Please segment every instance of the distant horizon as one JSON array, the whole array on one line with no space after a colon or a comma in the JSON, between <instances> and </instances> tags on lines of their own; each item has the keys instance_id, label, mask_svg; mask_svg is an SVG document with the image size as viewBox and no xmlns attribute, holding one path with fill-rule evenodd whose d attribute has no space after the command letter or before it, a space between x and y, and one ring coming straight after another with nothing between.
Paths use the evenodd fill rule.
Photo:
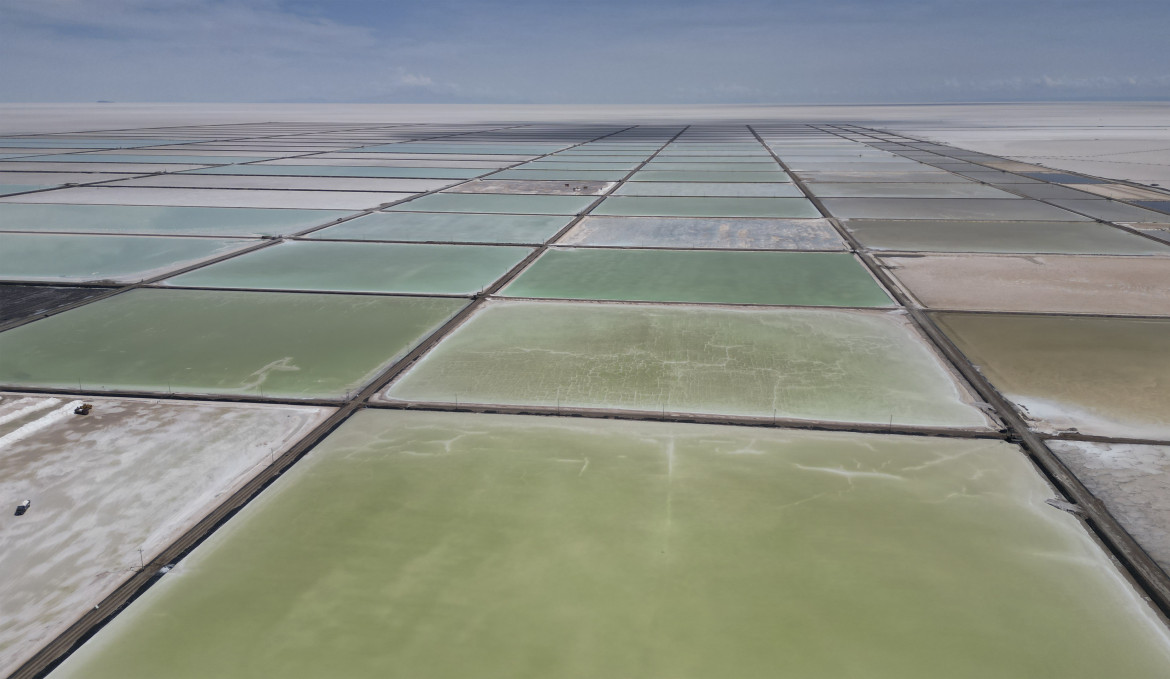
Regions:
<instances>
[{"instance_id":1,"label":"distant horizon","mask_svg":"<svg viewBox=\"0 0 1170 679\"><path fill-rule=\"evenodd\" d=\"M46 106L65 105L131 105L152 106L159 105L174 106L195 105L284 106L408 106L471 107L475 106L514 107L551 107L560 108L581 107L678 108L693 107L716 108L749 107L772 108L819 107L889 107L1031 105L1110 104L1170 104L1170 97L1153 98L1066 99L1032 100L907 101L807 102L722 102L718 103L686 102L664 104L649 102L526 102L470 101L448 102L404 101L369 101L257 100L253 101L213 100L186 101L148 100L51 100L0 101L0 106L42 105Z\"/></svg>"}]
</instances>

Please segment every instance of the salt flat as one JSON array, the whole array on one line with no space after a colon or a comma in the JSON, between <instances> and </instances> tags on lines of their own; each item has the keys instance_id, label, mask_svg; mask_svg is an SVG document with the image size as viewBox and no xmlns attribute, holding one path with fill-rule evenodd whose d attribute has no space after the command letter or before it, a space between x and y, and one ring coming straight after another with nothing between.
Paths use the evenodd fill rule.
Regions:
<instances>
[{"instance_id":1,"label":"salt flat","mask_svg":"<svg viewBox=\"0 0 1170 679\"><path fill-rule=\"evenodd\" d=\"M0 104L0 134L26 134L158 126L262 122L277 119L345 123L489 123L526 119L552 122L615 121L648 123L676 121L747 122L752 120L846 122L882 128L1056 168L1170 187L1170 102L1135 102L1123 103L983 104L854 106L553 106L368 104Z\"/></svg>"},{"instance_id":2,"label":"salt flat","mask_svg":"<svg viewBox=\"0 0 1170 679\"><path fill-rule=\"evenodd\" d=\"M15 517L6 503L0 514L0 675L6 676L37 648L53 638L220 502L328 415L331 408L159 401L65 396L55 397L0 393L0 496L8 503L31 498L32 506L25 516ZM73 412L83 402L94 406L84 417Z\"/></svg>"}]
</instances>

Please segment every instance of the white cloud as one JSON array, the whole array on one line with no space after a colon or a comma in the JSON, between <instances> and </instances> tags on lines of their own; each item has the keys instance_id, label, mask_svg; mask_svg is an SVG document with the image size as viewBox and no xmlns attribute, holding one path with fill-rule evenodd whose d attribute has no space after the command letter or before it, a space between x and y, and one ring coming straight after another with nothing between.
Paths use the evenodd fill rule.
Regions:
<instances>
[{"instance_id":1,"label":"white cloud","mask_svg":"<svg viewBox=\"0 0 1170 679\"><path fill-rule=\"evenodd\" d=\"M588 5L540 0L233 0L0 0L0 98L12 101L450 101L570 103L827 103L1015 99L1170 96L1162 51L1161 28L1170 17L1166 0L1114 0L1124 9L1089 0L818 0L725 0L717 4L703 0L598 0Z\"/></svg>"},{"instance_id":2,"label":"white cloud","mask_svg":"<svg viewBox=\"0 0 1170 679\"><path fill-rule=\"evenodd\" d=\"M43 92L57 92L56 99L251 100L301 99L312 100L358 99L367 96L384 97L401 88L450 93L458 88L398 63L394 51L369 28L295 14L272 0L219 1L215 0L0 0L0 60L21 68L6 68L0 80L8 99L47 99Z\"/></svg>"},{"instance_id":3,"label":"white cloud","mask_svg":"<svg viewBox=\"0 0 1170 679\"><path fill-rule=\"evenodd\" d=\"M1006 78L986 78L978 79L950 77L944 79L943 84L948 89L959 92L982 93L1020 93L1049 91L1054 94L1080 94L1090 96L1096 93L1111 94L1123 94L1127 92L1139 97L1154 93L1170 94L1170 75L1044 75L1017 76Z\"/></svg>"}]
</instances>

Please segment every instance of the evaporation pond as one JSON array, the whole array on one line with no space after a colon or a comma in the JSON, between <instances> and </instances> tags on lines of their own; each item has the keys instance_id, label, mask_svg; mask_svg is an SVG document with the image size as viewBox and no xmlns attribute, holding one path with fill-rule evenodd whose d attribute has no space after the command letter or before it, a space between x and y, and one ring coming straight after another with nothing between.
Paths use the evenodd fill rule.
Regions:
<instances>
[{"instance_id":1,"label":"evaporation pond","mask_svg":"<svg viewBox=\"0 0 1170 679\"><path fill-rule=\"evenodd\" d=\"M345 210L322 210L246 208L39 204L2 203L0 207L0 231L25 231L135 234L244 236L285 235L328 223L353 213Z\"/></svg>"},{"instance_id":2,"label":"evaporation pond","mask_svg":"<svg viewBox=\"0 0 1170 679\"><path fill-rule=\"evenodd\" d=\"M490 171L484 168L391 167L319 165L254 164L256 165L233 165L191 170L191 174L223 175L298 176L389 178L412 178L467 179L475 177Z\"/></svg>"},{"instance_id":3,"label":"evaporation pond","mask_svg":"<svg viewBox=\"0 0 1170 679\"><path fill-rule=\"evenodd\" d=\"M8 385L187 393L254 394L294 398L340 397L364 384L466 305L466 299L262 292L137 289L0 333L0 384Z\"/></svg>"},{"instance_id":4,"label":"evaporation pond","mask_svg":"<svg viewBox=\"0 0 1170 679\"><path fill-rule=\"evenodd\" d=\"M640 196L622 195L606 198L591 214L599 215L635 216L726 217L817 218L821 216L815 207L808 199L801 197L707 197L685 196Z\"/></svg>"},{"instance_id":5,"label":"evaporation pond","mask_svg":"<svg viewBox=\"0 0 1170 679\"><path fill-rule=\"evenodd\" d=\"M636 249L575 248L548 250L503 291L504 295L518 297L639 301L657 301L824 306L887 306L893 303L862 265L850 253L790 252L742 252Z\"/></svg>"},{"instance_id":6,"label":"evaporation pond","mask_svg":"<svg viewBox=\"0 0 1170 679\"><path fill-rule=\"evenodd\" d=\"M804 195L798 187L790 183L741 183L731 182L713 183L691 182L627 182L615 191L615 195L644 196L718 196L729 197L733 196L754 197L800 197Z\"/></svg>"},{"instance_id":7,"label":"evaporation pond","mask_svg":"<svg viewBox=\"0 0 1170 679\"><path fill-rule=\"evenodd\" d=\"M64 631L83 612L90 609L191 526L326 417L331 409L301 406L198 403L83 397L94 408L83 418L72 411L84 402L79 397L0 394L0 495L13 503L26 498L33 500L28 513L17 518L7 503L0 514L0 655L0 675L7 676L39 648Z\"/></svg>"},{"instance_id":8,"label":"evaporation pond","mask_svg":"<svg viewBox=\"0 0 1170 679\"><path fill-rule=\"evenodd\" d=\"M505 170L491 176L492 179L509 180L522 180L543 181L547 180L574 181L595 181L614 182L622 180L629 172L622 170L585 170L551 169L541 170L532 165L532 169L515 169Z\"/></svg>"},{"instance_id":9,"label":"evaporation pond","mask_svg":"<svg viewBox=\"0 0 1170 679\"><path fill-rule=\"evenodd\" d=\"M262 242L237 239L59 234L0 233L0 279L30 281L79 282L106 281L135 282L163 274L168 271Z\"/></svg>"},{"instance_id":10,"label":"evaporation pond","mask_svg":"<svg viewBox=\"0 0 1170 679\"><path fill-rule=\"evenodd\" d=\"M906 219L943 220L1017 221L1083 221L1087 219L1068 211L1042 202L1025 199L962 199L931 198L913 199L881 198L827 198L822 201L829 213L843 219L860 219L864 218L898 220Z\"/></svg>"},{"instance_id":11,"label":"evaporation pond","mask_svg":"<svg viewBox=\"0 0 1170 679\"><path fill-rule=\"evenodd\" d=\"M488 287L531 252L530 248L511 246L331 242L327 241L288 241L280 244L207 266L166 281L168 285L198 287L438 294L471 295Z\"/></svg>"},{"instance_id":12,"label":"evaporation pond","mask_svg":"<svg viewBox=\"0 0 1170 679\"><path fill-rule=\"evenodd\" d=\"M762 183L771 182L787 182L791 180L783 170L767 171L743 171L661 170L643 169L633 174L630 181L695 182L713 183L732 182Z\"/></svg>"},{"instance_id":13,"label":"evaporation pond","mask_svg":"<svg viewBox=\"0 0 1170 679\"><path fill-rule=\"evenodd\" d=\"M1054 316L943 313L935 315L939 325L999 390L1026 410L1034 425L1049 433L1073 427L1084 433L1119 437L1165 439L1170 433L1170 354L1170 319L1139 319Z\"/></svg>"},{"instance_id":14,"label":"evaporation pond","mask_svg":"<svg viewBox=\"0 0 1170 679\"><path fill-rule=\"evenodd\" d=\"M1096 222L1039 222L939 221L919 220L897 221L869 220L848 220L845 225L863 246L874 250L961 252L1046 253L1132 255L1151 254L1170 254L1170 249L1149 239Z\"/></svg>"},{"instance_id":15,"label":"evaporation pond","mask_svg":"<svg viewBox=\"0 0 1170 679\"><path fill-rule=\"evenodd\" d=\"M1015 195L990 186L972 181L951 183L931 182L918 184L906 183L876 182L872 183L858 182L831 183L823 182L812 182L807 185L812 193L821 198L836 197L869 198L986 198L1015 199Z\"/></svg>"},{"instance_id":16,"label":"evaporation pond","mask_svg":"<svg viewBox=\"0 0 1170 679\"><path fill-rule=\"evenodd\" d=\"M1166 630L1075 518L1044 503L1052 492L1020 451L1005 442L496 415L365 410L354 416L61 665L53 679L266 679L472 677L503 679L562 677L640 677L651 679L862 677L881 679L1024 677L1165 677L1170 658Z\"/></svg>"},{"instance_id":17,"label":"evaporation pond","mask_svg":"<svg viewBox=\"0 0 1170 679\"><path fill-rule=\"evenodd\" d=\"M571 220L566 216L405 212L372 213L314 233L309 238L351 240L433 242L506 243L541 244L551 238Z\"/></svg>"},{"instance_id":18,"label":"evaporation pond","mask_svg":"<svg viewBox=\"0 0 1170 679\"><path fill-rule=\"evenodd\" d=\"M820 219L791 219L652 217L612 217L586 216L557 242L562 245L622 247L662 247L720 249L835 250L848 249L829 221Z\"/></svg>"},{"instance_id":19,"label":"evaporation pond","mask_svg":"<svg viewBox=\"0 0 1170 679\"><path fill-rule=\"evenodd\" d=\"M538 144L516 145L473 143L465 144L440 142L415 142L395 143L365 147L356 150L360 152L391 153L435 153L478 155L494 154L505 155L522 155L535 156L553 153L565 147L560 144Z\"/></svg>"},{"instance_id":20,"label":"evaporation pond","mask_svg":"<svg viewBox=\"0 0 1170 679\"><path fill-rule=\"evenodd\" d=\"M6 184L0 183L0 196L10 195L18 193L22 193L46 188L50 188L56 184L27 185L29 184Z\"/></svg>"},{"instance_id":21,"label":"evaporation pond","mask_svg":"<svg viewBox=\"0 0 1170 679\"><path fill-rule=\"evenodd\" d=\"M903 315L886 312L797 309L774 310L620 304L492 301L420 360L388 390L389 399L401 401L483 403L705 413L824 420L982 428L988 422Z\"/></svg>"},{"instance_id":22,"label":"evaporation pond","mask_svg":"<svg viewBox=\"0 0 1170 679\"><path fill-rule=\"evenodd\" d=\"M439 193L420 197L389 208L390 211L406 211L472 213L486 213L548 215L574 215L584 210L597 199L592 196L528 195L506 194L479 194Z\"/></svg>"},{"instance_id":23,"label":"evaporation pond","mask_svg":"<svg viewBox=\"0 0 1170 679\"><path fill-rule=\"evenodd\" d=\"M1116 256L939 254L935 255L883 256L880 261L926 306L940 309L1152 315L1170 315L1170 257L1122 257Z\"/></svg>"}]
</instances>

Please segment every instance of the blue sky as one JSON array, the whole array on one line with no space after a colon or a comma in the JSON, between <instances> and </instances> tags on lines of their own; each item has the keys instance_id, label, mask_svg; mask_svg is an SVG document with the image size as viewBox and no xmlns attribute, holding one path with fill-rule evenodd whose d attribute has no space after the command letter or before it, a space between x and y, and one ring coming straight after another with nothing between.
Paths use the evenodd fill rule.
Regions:
<instances>
[{"instance_id":1,"label":"blue sky","mask_svg":"<svg viewBox=\"0 0 1170 679\"><path fill-rule=\"evenodd\" d=\"M452 102L570 104L853 103L1170 99L1170 64L1165 33L1170 23L1170 0L822 0L818 1L566 0L461 1L155 0L0 0L0 101L325 102Z\"/></svg>"}]
</instances>

